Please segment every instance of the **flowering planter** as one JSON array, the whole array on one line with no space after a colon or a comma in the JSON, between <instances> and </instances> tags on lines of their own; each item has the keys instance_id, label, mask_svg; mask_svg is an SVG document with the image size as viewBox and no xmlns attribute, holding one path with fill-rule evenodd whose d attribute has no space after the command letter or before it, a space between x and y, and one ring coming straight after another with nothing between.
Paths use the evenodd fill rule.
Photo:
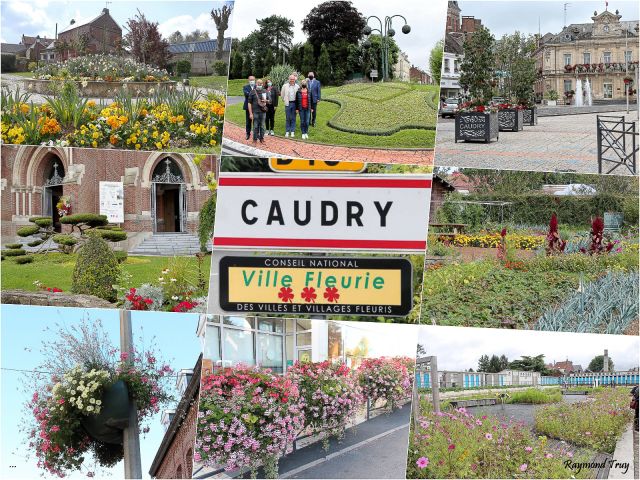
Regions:
<instances>
[{"instance_id":1,"label":"flowering planter","mask_svg":"<svg viewBox=\"0 0 640 480\"><path fill-rule=\"evenodd\" d=\"M538 124L537 109L536 107L530 107L532 108L527 108L522 111L523 113L523 124L526 126L534 126Z\"/></svg>"},{"instance_id":2,"label":"flowering planter","mask_svg":"<svg viewBox=\"0 0 640 480\"><path fill-rule=\"evenodd\" d=\"M129 407L130 403L127 385L121 380L119 380L103 392L102 399L102 408L99 414L86 416L82 420L82 425L89 435L94 439L104 443L117 445L122 444L122 430L129 425Z\"/></svg>"},{"instance_id":3,"label":"flowering planter","mask_svg":"<svg viewBox=\"0 0 640 480\"><path fill-rule=\"evenodd\" d=\"M498 111L498 115L499 131L511 131L515 132L523 130L523 110L512 108L507 109L502 109Z\"/></svg>"},{"instance_id":4,"label":"flowering planter","mask_svg":"<svg viewBox=\"0 0 640 480\"><path fill-rule=\"evenodd\" d=\"M150 96L153 91L175 89L176 82L172 81L150 82L138 82L132 81L128 82L118 81L76 81L81 96L88 97L107 98L111 98L119 91L125 88L135 97ZM28 92L49 95L55 95L57 89L64 83L60 80L52 80L36 79L30 78L23 81Z\"/></svg>"},{"instance_id":5,"label":"flowering planter","mask_svg":"<svg viewBox=\"0 0 640 480\"><path fill-rule=\"evenodd\" d=\"M462 112L455 115L455 143L459 140L470 141L475 141L480 140L486 143L490 142L492 138L499 139L498 116L497 112Z\"/></svg>"}]
</instances>

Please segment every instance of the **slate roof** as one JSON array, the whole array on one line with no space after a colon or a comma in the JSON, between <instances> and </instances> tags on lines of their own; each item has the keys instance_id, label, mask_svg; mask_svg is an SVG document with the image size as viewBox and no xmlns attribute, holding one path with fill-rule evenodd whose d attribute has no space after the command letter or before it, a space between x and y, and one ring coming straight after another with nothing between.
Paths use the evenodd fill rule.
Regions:
<instances>
[{"instance_id":1,"label":"slate roof","mask_svg":"<svg viewBox=\"0 0 640 480\"><path fill-rule=\"evenodd\" d=\"M200 53L215 52L217 49L217 42L216 38L211 40L207 40L190 42L174 43L169 46L169 52L173 54L188 53ZM223 51L228 52L231 48L231 37L224 39Z\"/></svg>"},{"instance_id":2,"label":"slate roof","mask_svg":"<svg viewBox=\"0 0 640 480\"><path fill-rule=\"evenodd\" d=\"M27 46L21 44L1 43L0 46L0 51L3 53L8 53L13 54L22 52L26 52Z\"/></svg>"},{"instance_id":3,"label":"slate roof","mask_svg":"<svg viewBox=\"0 0 640 480\"><path fill-rule=\"evenodd\" d=\"M103 16L106 15L111 17L117 25L117 23L110 15L109 10L105 8L101 12L101 13L92 19L88 21L81 23L74 23L67 26L60 31L59 34L67 32L82 26L91 24ZM118 24L118 28L120 28L119 26Z\"/></svg>"}]
</instances>

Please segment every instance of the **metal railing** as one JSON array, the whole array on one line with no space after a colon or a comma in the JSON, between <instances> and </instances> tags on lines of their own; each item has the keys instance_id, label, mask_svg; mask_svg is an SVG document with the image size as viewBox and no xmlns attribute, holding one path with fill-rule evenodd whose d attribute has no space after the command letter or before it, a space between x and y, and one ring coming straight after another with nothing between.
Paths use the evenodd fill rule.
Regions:
<instances>
[{"instance_id":1,"label":"metal railing","mask_svg":"<svg viewBox=\"0 0 640 480\"><path fill-rule=\"evenodd\" d=\"M604 116L597 115L597 139L598 173L603 173L608 174L621 167L633 175L637 174L637 158L639 149L638 142L638 133L635 121L627 121L624 116Z\"/></svg>"}]
</instances>

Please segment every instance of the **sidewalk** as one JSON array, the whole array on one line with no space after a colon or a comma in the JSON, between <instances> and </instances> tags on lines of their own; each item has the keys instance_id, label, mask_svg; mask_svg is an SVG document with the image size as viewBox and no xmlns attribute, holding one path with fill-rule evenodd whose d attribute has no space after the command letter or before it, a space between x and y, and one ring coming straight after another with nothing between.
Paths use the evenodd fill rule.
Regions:
<instances>
[{"instance_id":1,"label":"sidewalk","mask_svg":"<svg viewBox=\"0 0 640 480\"><path fill-rule=\"evenodd\" d=\"M245 140L245 129L225 120L222 152L223 156L231 155L236 156L248 155L265 157L280 156L295 158L313 159L335 161L361 161L375 163L394 163L432 165L434 156L433 150L404 150L364 148L327 145L288 139L275 136L265 138L265 144L259 144L254 148L252 140Z\"/></svg>"},{"instance_id":2,"label":"sidewalk","mask_svg":"<svg viewBox=\"0 0 640 480\"><path fill-rule=\"evenodd\" d=\"M347 429L344 439L340 443L331 438L329 450L325 451L322 447L322 442L317 442L290 454L279 461L279 477L287 478L404 478L405 474L411 409L412 404L408 403L391 414L382 414L368 421Z\"/></svg>"},{"instance_id":3,"label":"sidewalk","mask_svg":"<svg viewBox=\"0 0 640 480\"><path fill-rule=\"evenodd\" d=\"M634 442L633 421L627 427L618 441L612 457L612 464L610 469L608 478L613 479L630 479L637 478L634 471L635 457L637 453L634 448Z\"/></svg>"}]
</instances>

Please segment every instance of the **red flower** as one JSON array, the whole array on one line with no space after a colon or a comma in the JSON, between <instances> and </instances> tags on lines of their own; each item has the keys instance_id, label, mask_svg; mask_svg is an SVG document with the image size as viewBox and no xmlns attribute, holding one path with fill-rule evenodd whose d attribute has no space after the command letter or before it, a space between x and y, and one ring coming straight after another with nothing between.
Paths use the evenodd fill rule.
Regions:
<instances>
[{"instance_id":1,"label":"red flower","mask_svg":"<svg viewBox=\"0 0 640 480\"><path fill-rule=\"evenodd\" d=\"M324 298L328 300L329 302L333 302L337 303L338 300L340 296L338 292L338 289L334 287L327 287L324 293Z\"/></svg>"},{"instance_id":2,"label":"red flower","mask_svg":"<svg viewBox=\"0 0 640 480\"><path fill-rule=\"evenodd\" d=\"M454 444L450 444L448 447L448 450L453 451L451 450L455 450L455 448L456 448Z\"/></svg>"},{"instance_id":3,"label":"red flower","mask_svg":"<svg viewBox=\"0 0 640 480\"><path fill-rule=\"evenodd\" d=\"M278 296L281 300L283 302L287 302L292 303L294 296L293 290L289 287L281 287L280 292L279 290Z\"/></svg>"},{"instance_id":4,"label":"red flower","mask_svg":"<svg viewBox=\"0 0 640 480\"><path fill-rule=\"evenodd\" d=\"M507 233L507 229L505 228L503 228L500 233L501 237L505 237Z\"/></svg>"},{"instance_id":5,"label":"red flower","mask_svg":"<svg viewBox=\"0 0 640 480\"><path fill-rule=\"evenodd\" d=\"M307 302L310 302L315 303L315 299L317 298L317 294L315 293L315 289L312 287L304 287L301 293L301 297Z\"/></svg>"},{"instance_id":6,"label":"red flower","mask_svg":"<svg viewBox=\"0 0 640 480\"><path fill-rule=\"evenodd\" d=\"M480 105L476 107L476 111L481 113L485 111L485 107L484 105Z\"/></svg>"}]
</instances>

